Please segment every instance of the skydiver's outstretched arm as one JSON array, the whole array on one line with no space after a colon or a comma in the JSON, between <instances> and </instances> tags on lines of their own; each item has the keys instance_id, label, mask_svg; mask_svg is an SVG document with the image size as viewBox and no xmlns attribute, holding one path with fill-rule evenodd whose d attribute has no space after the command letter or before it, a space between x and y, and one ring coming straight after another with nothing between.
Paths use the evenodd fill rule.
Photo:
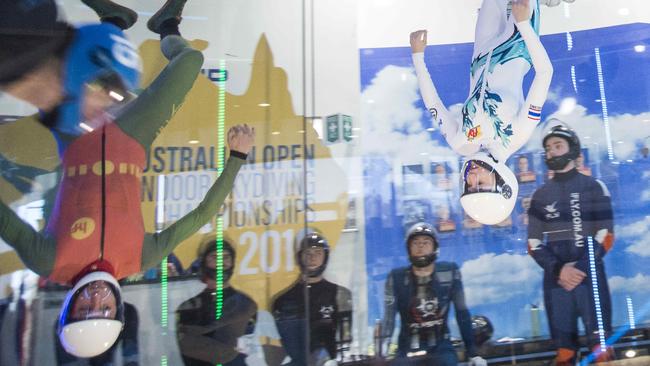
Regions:
<instances>
[{"instance_id":1,"label":"skydiver's outstretched arm","mask_svg":"<svg viewBox=\"0 0 650 366\"><path fill-rule=\"evenodd\" d=\"M239 125L230 129L228 133L228 144L230 148L231 154L222 173L209 190L203 200L195 209L161 232L154 234L146 234L143 247L142 268L147 269L156 265L173 250L176 246L196 232L203 226L215 215L232 189L235 179L240 168L245 163L247 154L253 146L255 134L254 129L246 125Z\"/></svg>"},{"instance_id":2,"label":"skydiver's outstretched arm","mask_svg":"<svg viewBox=\"0 0 650 366\"><path fill-rule=\"evenodd\" d=\"M451 146L460 130L460 121L452 117L452 115L441 100L434 85L424 60L424 53L427 43L427 30L418 30L410 34L410 41L412 53L412 58L418 82L418 84L423 101L427 109L431 114L434 125L434 127L438 128Z\"/></svg>"},{"instance_id":3,"label":"skydiver's outstretched arm","mask_svg":"<svg viewBox=\"0 0 650 366\"><path fill-rule=\"evenodd\" d=\"M42 233L38 232L30 225L24 221L12 210L0 200L0 237L10 246L15 250L27 268L42 276L48 276L52 270L56 253L56 244L53 238L44 236Z\"/></svg>"}]
</instances>

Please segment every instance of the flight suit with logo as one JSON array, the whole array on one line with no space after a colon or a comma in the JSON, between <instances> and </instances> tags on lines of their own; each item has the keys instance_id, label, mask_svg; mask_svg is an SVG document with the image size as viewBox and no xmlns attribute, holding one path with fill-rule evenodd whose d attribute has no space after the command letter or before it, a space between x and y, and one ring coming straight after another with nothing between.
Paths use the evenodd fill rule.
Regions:
<instances>
[{"instance_id":1,"label":"flight suit with logo","mask_svg":"<svg viewBox=\"0 0 650 366\"><path fill-rule=\"evenodd\" d=\"M577 350L577 317L582 318L590 347L595 346L599 342L596 301L594 299L594 287L598 290L599 306L602 316L602 328L607 333L611 331L611 300L603 262L603 257L613 244L613 217L610 194L607 188L601 181L584 175L574 169L565 173L555 173L554 178L539 188L533 195L529 212L529 225L528 229L529 253L544 270L544 297L551 334L558 348ZM567 291L557 283L563 266L570 262L578 269L587 274L582 283L571 291ZM591 271L589 251L590 242L593 247L593 266L595 273ZM596 287L592 282L593 277L597 282Z\"/></svg>"}]
</instances>

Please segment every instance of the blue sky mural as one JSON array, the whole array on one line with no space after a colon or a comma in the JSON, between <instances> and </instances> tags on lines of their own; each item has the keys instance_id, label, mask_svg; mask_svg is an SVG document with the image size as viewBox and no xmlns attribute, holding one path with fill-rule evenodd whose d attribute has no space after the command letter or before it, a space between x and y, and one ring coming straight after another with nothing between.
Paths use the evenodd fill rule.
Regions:
<instances>
[{"instance_id":1,"label":"blue sky mural","mask_svg":"<svg viewBox=\"0 0 650 366\"><path fill-rule=\"evenodd\" d=\"M460 157L448 148L442 136L434 129L420 97L408 47L360 49L362 100L363 139L367 262L369 285L369 321L381 318L384 279L390 269L408 264L403 238L405 226L421 219L436 224L441 232L441 260L455 261L461 266L467 299L473 314L487 315L495 325L495 337L525 337L548 334L545 313L541 312L541 330L531 330L531 306L543 306L541 284L543 271L526 253L526 206L533 191L547 179L539 142L545 126L541 125L531 139L509 162L516 173L527 166L518 166L520 157L525 157L529 173L522 174L518 203L510 219L499 227L480 226L464 217L458 201L458 176ZM606 267L613 298L614 326L627 323L626 297L630 296L637 311L650 301L650 245L645 239L650 233L650 157L644 147L650 145L650 47L650 24L632 24L628 25L543 36L542 40L554 65L554 75L548 99L543 109L542 122L554 116L570 124L581 137L585 159L583 171L604 181L612 193L615 216L616 243L606 259ZM441 98L453 113L458 113L468 94L472 43L428 46L424 57ZM638 314L637 323L650 322L650 314ZM605 130L604 107L607 111L610 140ZM524 87L526 91L533 77L529 72Z\"/></svg>"}]
</instances>

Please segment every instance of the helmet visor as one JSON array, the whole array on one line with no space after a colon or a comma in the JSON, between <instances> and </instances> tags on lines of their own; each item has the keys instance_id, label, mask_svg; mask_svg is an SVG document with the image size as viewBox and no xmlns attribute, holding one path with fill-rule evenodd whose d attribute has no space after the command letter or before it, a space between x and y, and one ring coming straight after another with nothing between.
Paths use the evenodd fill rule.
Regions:
<instances>
[{"instance_id":1,"label":"helmet visor","mask_svg":"<svg viewBox=\"0 0 650 366\"><path fill-rule=\"evenodd\" d=\"M95 88L101 88L113 100L117 103L125 102L132 99L133 95L129 91L128 87L117 73L108 71L102 73L93 81L88 84Z\"/></svg>"},{"instance_id":2,"label":"helmet visor","mask_svg":"<svg viewBox=\"0 0 650 366\"><path fill-rule=\"evenodd\" d=\"M112 319L121 320L122 314L122 304L119 290L115 288L113 284L102 280L97 280L89 283L75 291L65 309L63 309L64 313L61 326L80 321L94 319Z\"/></svg>"},{"instance_id":3,"label":"helmet visor","mask_svg":"<svg viewBox=\"0 0 650 366\"><path fill-rule=\"evenodd\" d=\"M461 190L462 192L461 196L468 194L486 192L499 193L503 180L493 166L481 160L468 160L463 166L461 173L462 180L461 183L462 185Z\"/></svg>"},{"instance_id":4,"label":"helmet visor","mask_svg":"<svg viewBox=\"0 0 650 366\"><path fill-rule=\"evenodd\" d=\"M93 121L102 117L106 112L113 115L128 102L134 98L134 94L130 93L120 77L115 72L104 72L91 81L85 84L84 92L82 102L82 113L83 121L89 122L91 126Z\"/></svg>"}]
</instances>

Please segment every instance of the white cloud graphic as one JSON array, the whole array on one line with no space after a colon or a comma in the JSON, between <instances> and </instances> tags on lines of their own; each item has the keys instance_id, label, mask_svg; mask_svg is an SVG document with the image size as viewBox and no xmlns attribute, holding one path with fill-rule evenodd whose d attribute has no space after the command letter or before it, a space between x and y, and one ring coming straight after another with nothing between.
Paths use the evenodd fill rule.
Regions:
<instances>
[{"instance_id":1,"label":"white cloud graphic","mask_svg":"<svg viewBox=\"0 0 650 366\"><path fill-rule=\"evenodd\" d=\"M639 273L636 276L632 277L612 276L608 281L611 293L617 292L621 292L628 293L632 292L637 293L650 293L650 275L646 275Z\"/></svg>"},{"instance_id":2,"label":"white cloud graphic","mask_svg":"<svg viewBox=\"0 0 650 366\"><path fill-rule=\"evenodd\" d=\"M640 200L645 202L646 201L650 201L650 190L645 190L641 192L640 196Z\"/></svg>"},{"instance_id":3,"label":"white cloud graphic","mask_svg":"<svg viewBox=\"0 0 650 366\"><path fill-rule=\"evenodd\" d=\"M511 299L523 297L530 298L536 298L542 278L543 270L527 255L487 253L473 260L465 261L461 268L466 299L468 306L504 303Z\"/></svg>"},{"instance_id":4,"label":"white cloud graphic","mask_svg":"<svg viewBox=\"0 0 650 366\"><path fill-rule=\"evenodd\" d=\"M635 254L644 257L650 257L650 246L647 241L648 240L642 239L635 242L631 245L626 248L625 251L629 253Z\"/></svg>"},{"instance_id":5,"label":"white cloud graphic","mask_svg":"<svg viewBox=\"0 0 650 366\"><path fill-rule=\"evenodd\" d=\"M616 226L614 231L617 238L626 239L630 239L631 244L625 247L625 252L644 257L650 257L650 245L645 239L650 233L650 216L645 216L644 218L630 224L622 226Z\"/></svg>"},{"instance_id":6,"label":"white cloud graphic","mask_svg":"<svg viewBox=\"0 0 650 366\"><path fill-rule=\"evenodd\" d=\"M643 220L640 220L631 224L623 226L616 226L615 231L617 237L624 238L637 238L648 233L650 230L650 216L646 216Z\"/></svg>"},{"instance_id":7,"label":"white cloud graphic","mask_svg":"<svg viewBox=\"0 0 650 366\"><path fill-rule=\"evenodd\" d=\"M406 161L412 161L426 157L439 160L457 161L458 156L450 148L431 139L430 132L423 128L420 121L424 111L416 107L415 103L421 99L415 74L413 68L388 65L378 72L370 84L362 93L361 98L362 102L361 117L366 127L362 141L363 154L372 154L389 156ZM460 107L451 108L452 112L460 115Z\"/></svg>"}]
</instances>

